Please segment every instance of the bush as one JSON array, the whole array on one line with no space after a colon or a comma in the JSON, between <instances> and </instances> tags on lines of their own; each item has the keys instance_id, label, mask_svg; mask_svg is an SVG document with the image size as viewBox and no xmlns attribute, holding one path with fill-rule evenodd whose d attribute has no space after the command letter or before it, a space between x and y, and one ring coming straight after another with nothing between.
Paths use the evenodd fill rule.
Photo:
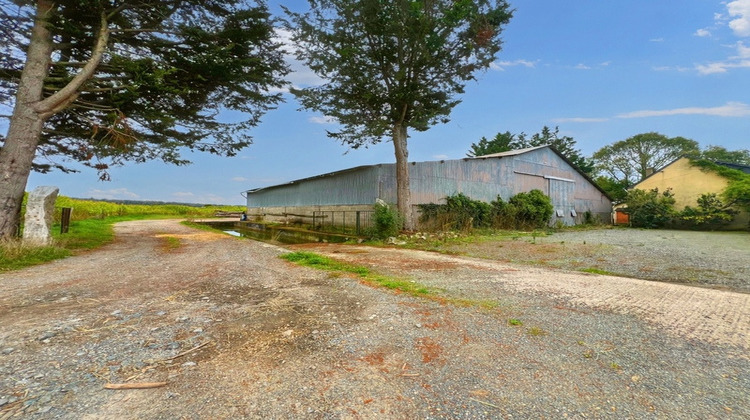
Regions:
<instances>
[{"instance_id":1,"label":"bush","mask_svg":"<svg viewBox=\"0 0 750 420\"><path fill-rule=\"evenodd\" d=\"M679 215L679 224L685 227L703 229L715 229L732 221L734 216L737 212L721 201L715 193L703 194L697 200L698 208L686 207Z\"/></svg>"},{"instance_id":2,"label":"bush","mask_svg":"<svg viewBox=\"0 0 750 420\"><path fill-rule=\"evenodd\" d=\"M546 226L554 211L550 199L538 190L533 190L527 193L520 193L512 197L506 203L500 196L490 203L474 200L462 194L446 197L446 204L424 204L419 206L421 211L420 222L424 228L442 230L453 229L466 231L475 228L491 227L496 228L534 228Z\"/></svg>"},{"instance_id":3,"label":"bush","mask_svg":"<svg viewBox=\"0 0 750 420\"><path fill-rule=\"evenodd\" d=\"M630 222L633 227L652 228L662 228L672 223L674 218L677 214L673 206L676 203L670 188L660 193L657 187L653 189L649 191L636 189L630 190L625 200L627 207L624 211L630 215Z\"/></svg>"},{"instance_id":4,"label":"bush","mask_svg":"<svg viewBox=\"0 0 750 420\"><path fill-rule=\"evenodd\" d=\"M403 225L403 220L399 212L384 202L378 199L378 202L374 205L373 226L369 233L373 238L383 239L397 235Z\"/></svg>"},{"instance_id":5,"label":"bush","mask_svg":"<svg viewBox=\"0 0 750 420\"><path fill-rule=\"evenodd\" d=\"M515 217L516 222L522 227L533 228L543 227L547 225L554 211L554 208L549 197L545 195L542 191L535 189L525 193L520 193L510 198L508 204L514 207Z\"/></svg>"}]
</instances>

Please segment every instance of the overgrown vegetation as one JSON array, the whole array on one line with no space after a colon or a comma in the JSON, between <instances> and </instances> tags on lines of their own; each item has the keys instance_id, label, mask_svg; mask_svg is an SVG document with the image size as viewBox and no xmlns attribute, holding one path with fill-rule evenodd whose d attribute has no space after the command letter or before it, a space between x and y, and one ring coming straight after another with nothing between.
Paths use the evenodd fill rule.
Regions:
<instances>
[{"instance_id":1,"label":"overgrown vegetation","mask_svg":"<svg viewBox=\"0 0 750 420\"><path fill-rule=\"evenodd\" d=\"M420 219L422 226L428 230L455 230L466 231L475 228L518 229L533 229L546 227L554 211L550 198L538 189L514 195L506 203L500 196L490 203L474 200L460 193L453 196L446 197L446 204L424 204L419 206L421 212Z\"/></svg>"},{"instance_id":2,"label":"overgrown vegetation","mask_svg":"<svg viewBox=\"0 0 750 420\"><path fill-rule=\"evenodd\" d=\"M675 202L674 196L670 188L660 193L657 187L648 191L637 189L630 190L627 195L625 202L627 205L625 212L630 216L630 222L633 227L652 228L662 228L671 223L673 219L677 214L673 207Z\"/></svg>"},{"instance_id":3,"label":"overgrown vegetation","mask_svg":"<svg viewBox=\"0 0 750 420\"><path fill-rule=\"evenodd\" d=\"M368 231L369 236L378 239L384 239L397 235L403 225L403 219L397 210L397 209L380 200L374 205L374 212L372 218L373 224L372 228Z\"/></svg>"},{"instance_id":4,"label":"overgrown vegetation","mask_svg":"<svg viewBox=\"0 0 750 420\"><path fill-rule=\"evenodd\" d=\"M679 212L674 208L675 200L670 189L661 192L657 189L646 191L636 189L629 191L624 201L627 206L625 210L630 216L630 222L632 226L646 228L677 228L711 230L720 228L731 222L739 211L750 211L750 175L706 160L690 160L691 165L696 166L705 171L713 171L728 180L728 185L720 194L712 193L702 194L696 201L696 206L687 206Z\"/></svg>"}]
</instances>

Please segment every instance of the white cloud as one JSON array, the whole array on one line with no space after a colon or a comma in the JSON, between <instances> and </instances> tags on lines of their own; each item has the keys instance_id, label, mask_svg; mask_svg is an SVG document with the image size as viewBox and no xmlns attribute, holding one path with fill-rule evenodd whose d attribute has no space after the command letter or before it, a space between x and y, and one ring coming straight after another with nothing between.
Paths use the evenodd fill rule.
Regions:
<instances>
[{"instance_id":1,"label":"white cloud","mask_svg":"<svg viewBox=\"0 0 750 420\"><path fill-rule=\"evenodd\" d=\"M574 67L576 69L585 70L589 70L592 68L584 64L580 63Z\"/></svg>"},{"instance_id":2,"label":"white cloud","mask_svg":"<svg viewBox=\"0 0 750 420\"><path fill-rule=\"evenodd\" d=\"M557 123L587 123L604 122L609 120L609 118L600 118L578 117L569 117L567 118L557 118L552 120L552 122Z\"/></svg>"},{"instance_id":3,"label":"white cloud","mask_svg":"<svg viewBox=\"0 0 750 420\"><path fill-rule=\"evenodd\" d=\"M324 84L325 80L319 77L303 63L295 57L294 52L296 47L292 39L292 33L284 28L275 28L275 40L283 44L284 58L287 63L290 67L291 72L286 77L294 87L298 88L310 86L316 86ZM281 92L288 92L289 88L275 89Z\"/></svg>"},{"instance_id":4,"label":"white cloud","mask_svg":"<svg viewBox=\"0 0 750 420\"><path fill-rule=\"evenodd\" d=\"M656 117L682 115L700 115L724 117L750 117L750 105L739 102L729 102L722 106L712 107L689 107L661 110L642 110L619 114L613 118L626 119ZM552 122L557 123L595 123L608 121L612 118L578 117L553 118Z\"/></svg>"},{"instance_id":5,"label":"white cloud","mask_svg":"<svg viewBox=\"0 0 750 420\"><path fill-rule=\"evenodd\" d=\"M742 68L750 68L750 47L746 47L742 41L738 41L734 46L736 48L737 54L729 57L723 61L710 63L706 64L696 65L696 69L699 73L704 75L722 73L726 73L729 69Z\"/></svg>"},{"instance_id":6,"label":"white cloud","mask_svg":"<svg viewBox=\"0 0 750 420\"><path fill-rule=\"evenodd\" d=\"M101 199L107 199L111 200L118 199L138 199L141 197L139 195L130 191L126 188L120 188L116 189L103 190L97 189L92 189L88 191L88 195L92 198Z\"/></svg>"},{"instance_id":7,"label":"white cloud","mask_svg":"<svg viewBox=\"0 0 750 420\"><path fill-rule=\"evenodd\" d=\"M174 192L176 193L172 193L172 196L179 198L192 198L196 196L194 193L190 192Z\"/></svg>"},{"instance_id":8,"label":"white cloud","mask_svg":"<svg viewBox=\"0 0 750 420\"><path fill-rule=\"evenodd\" d=\"M440 154L436 155L433 155L432 158L436 160L442 160L449 159L449 156L444 154Z\"/></svg>"},{"instance_id":9,"label":"white cloud","mask_svg":"<svg viewBox=\"0 0 750 420\"><path fill-rule=\"evenodd\" d=\"M231 181L236 182L245 182L249 181L249 179L244 177L238 176L239 177L235 177L231 178Z\"/></svg>"},{"instance_id":10,"label":"white cloud","mask_svg":"<svg viewBox=\"0 0 750 420\"><path fill-rule=\"evenodd\" d=\"M309 118L308 117L308 121L312 123L319 124L335 124L339 121L334 117L326 116L314 116Z\"/></svg>"},{"instance_id":11,"label":"white cloud","mask_svg":"<svg viewBox=\"0 0 750 420\"><path fill-rule=\"evenodd\" d=\"M616 117L625 119L634 118L656 117L663 116L686 115L701 115L725 117L746 117L750 116L750 105L739 102L729 102L724 105L716 107L690 107L661 110L641 110L617 115Z\"/></svg>"},{"instance_id":12,"label":"white cloud","mask_svg":"<svg viewBox=\"0 0 750 420\"><path fill-rule=\"evenodd\" d=\"M727 3L727 10L730 17L729 26L733 31L736 36L743 37L750 37L750 0L736 0Z\"/></svg>"},{"instance_id":13,"label":"white cloud","mask_svg":"<svg viewBox=\"0 0 750 420\"><path fill-rule=\"evenodd\" d=\"M494 70L503 71L508 67L521 66L529 68L535 68L535 67L539 60L534 61L530 61L522 59L511 61L497 61L490 64L490 69Z\"/></svg>"},{"instance_id":14,"label":"white cloud","mask_svg":"<svg viewBox=\"0 0 750 420\"><path fill-rule=\"evenodd\" d=\"M653 38L648 41L652 42L664 42L664 38Z\"/></svg>"},{"instance_id":15,"label":"white cloud","mask_svg":"<svg viewBox=\"0 0 750 420\"><path fill-rule=\"evenodd\" d=\"M709 37L711 36L711 32L707 29L703 28L702 29L698 29L694 34L695 36L702 37Z\"/></svg>"}]
</instances>

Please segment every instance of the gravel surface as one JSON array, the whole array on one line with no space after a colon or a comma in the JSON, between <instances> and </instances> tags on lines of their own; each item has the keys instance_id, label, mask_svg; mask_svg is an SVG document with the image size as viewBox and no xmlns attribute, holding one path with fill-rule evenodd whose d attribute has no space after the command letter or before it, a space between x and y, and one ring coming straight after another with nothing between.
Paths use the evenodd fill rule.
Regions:
<instances>
[{"instance_id":1,"label":"gravel surface","mask_svg":"<svg viewBox=\"0 0 750 420\"><path fill-rule=\"evenodd\" d=\"M440 289L438 295L498 304L493 310L412 298L368 286L354 278L295 266L277 258L285 249L257 242L191 229L172 221L136 221L116 225L118 241L102 250L0 276L0 418L85 418L193 419L208 418L736 418L750 418L750 331L750 294L514 265L487 260L414 251L333 245L302 247ZM157 389L105 390L106 383L167 382Z\"/></svg>"},{"instance_id":2,"label":"gravel surface","mask_svg":"<svg viewBox=\"0 0 750 420\"><path fill-rule=\"evenodd\" d=\"M663 230L644 230L624 228L556 232L550 235L533 238L526 236L513 239L441 246L440 250L496 260L580 271L586 270L642 279L674 282L750 293L750 235L746 232L706 232Z\"/></svg>"}]
</instances>

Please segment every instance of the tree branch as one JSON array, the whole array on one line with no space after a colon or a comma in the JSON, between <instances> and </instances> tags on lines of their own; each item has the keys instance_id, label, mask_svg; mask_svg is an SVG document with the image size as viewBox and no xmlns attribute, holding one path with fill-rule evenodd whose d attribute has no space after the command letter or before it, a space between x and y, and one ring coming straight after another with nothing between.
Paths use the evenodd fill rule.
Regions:
<instances>
[{"instance_id":1,"label":"tree branch","mask_svg":"<svg viewBox=\"0 0 750 420\"><path fill-rule=\"evenodd\" d=\"M77 91L86 81L92 77L101 60L106 49L109 37L109 31L106 16L102 13L100 24L100 28L98 38L90 59L77 75L63 88L54 94L33 105L33 109L45 118L47 118L62 110L77 98Z\"/></svg>"}]
</instances>

